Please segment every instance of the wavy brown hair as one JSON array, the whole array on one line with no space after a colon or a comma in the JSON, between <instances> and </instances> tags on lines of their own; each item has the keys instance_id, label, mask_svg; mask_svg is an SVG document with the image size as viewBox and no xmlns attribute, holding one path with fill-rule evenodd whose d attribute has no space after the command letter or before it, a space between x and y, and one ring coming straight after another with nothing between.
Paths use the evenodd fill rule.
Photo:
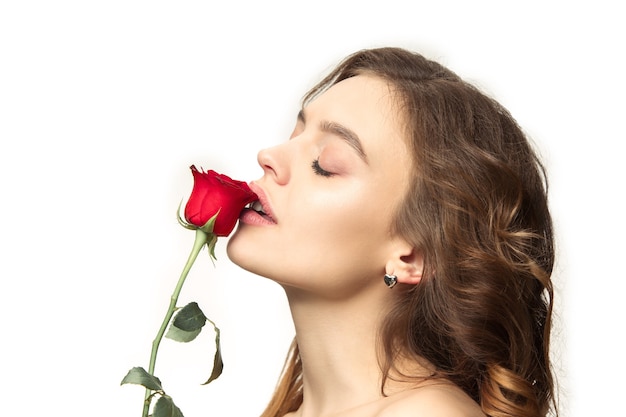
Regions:
<instances>
[{"instance_id":1,"label":"wavy brown hair","mask_svg":"<svg viewBox=\"0 0 626 417\"><path fill-rule=\"evenodd\" d=\"M398 95L399 107L413 159L411 183L392 228L424 255L424 273L420 284L398 292L396 303L380 330L381 366L384 376L381 388L383 394L385 382L396 370L393 365L400 356L427 360L437 369L431 378L446 378L460 387L481 406L484 413L491 417L540 417L557 411L549 353L553 299L551 276L554 260L553 233L547 198L547 182L544 169L522 130L506 109L446 68L413 52L396 48L381 48L360 51L348 57L304 97L305 105L337 82L361 74L374 75L386 81ZM262 417L279 417L298 408L302 401L302 370L297 346L294 341L274 397Z\"/></svg>"}]
</instances>

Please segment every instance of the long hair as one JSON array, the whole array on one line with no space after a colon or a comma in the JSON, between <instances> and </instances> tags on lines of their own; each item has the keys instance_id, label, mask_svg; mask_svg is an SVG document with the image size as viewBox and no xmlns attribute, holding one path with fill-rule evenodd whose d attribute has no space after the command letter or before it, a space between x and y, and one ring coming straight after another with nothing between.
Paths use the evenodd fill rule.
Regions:
<instances>
[{"instance_id":1,"label":"long hair","mask_svg":"<svg viewBox=\"0 0 626 417\"><path fill-rule=\"evenodd\" d=\"M446 378L461 388L482 407L483 412L490 417L544 417L552 410L557 415L549 353L553 299L551 276L554 260L553 233L547 198L547 182L544 168L523 132L506 109L446 68L415 53L397 48L381 48L360 51L348 57L304 97L305 104L340 81L361 74L374 75L386 81L399 96L399 107L413 161L410 188L396 215L393 229L424 256L424 271L421 283L398 293L394 306L380 329L382 390L395 369L394 365L399 357L424 358L436 368L433 378ZM261 417L279 417L298 408L302 401L301 364L294 341L273 401Z\"/></svg>"}]
</instances>

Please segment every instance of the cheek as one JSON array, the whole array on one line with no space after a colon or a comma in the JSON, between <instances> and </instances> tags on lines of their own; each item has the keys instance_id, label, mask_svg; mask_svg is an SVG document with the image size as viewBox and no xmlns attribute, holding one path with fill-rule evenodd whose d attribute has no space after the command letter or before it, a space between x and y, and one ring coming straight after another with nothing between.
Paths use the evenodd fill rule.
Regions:
<instances>
[{"instance_id":1,"label":"cheek","mask_svg":"<svg viewBox=\"0 0 626 417\"><path fill-rule=\"evenodd\" d=\"M376 198L371 198L372 193L370 187L366 187L362 184L357 184L352 187L347 187L341 191L333 190L315 195L308 195L306 215L303 211L302 219L294 219L294 223L299 223L298 232L294 237L294 245L298 244L297 239L305 239L320 246L320 251L342 253L354 251L361 259L365 250L371 251L384 239L389 236L390 215L389 207L376 205Z\"/></svg>"},{"instance_id":2,"label":"cheek","mask_svg":"<svg viewBox=\"0 0 626 417\"><path fill-rule=\"evenodd\" d=\"M338 292L338 287L348 287L353 280L358 285L363 285L361 280L384 273L384 266L386 261L385 242L390 238L391 204L380 204L392 195L388 187L378 187L372 179L355 181L338 178L334 179L316 178L315 183L299 182L298 189L293 189L285 200L276 201L276 205L281 208L281 217L277 227L241 227L230 237L227 250L229 258L236 264L249 271L285 284L320 290L326 286ZM322 187L317 181L328 181ZM353 277L352 281L347 281L347 277Z\"/></svg>"}]
</instances>

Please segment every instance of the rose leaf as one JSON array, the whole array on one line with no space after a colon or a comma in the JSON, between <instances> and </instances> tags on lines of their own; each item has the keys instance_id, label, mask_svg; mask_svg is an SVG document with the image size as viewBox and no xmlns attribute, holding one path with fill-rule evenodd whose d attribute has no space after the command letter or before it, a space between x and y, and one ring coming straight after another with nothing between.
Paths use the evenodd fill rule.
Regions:
<instances>
[{"instance_id":1,"label":"rose leaf","mask_svg":"<svg viewBox=\"0 0 626 417\"><path fill-rule=\"evenodd\" d=\"M200 333L202 329L198 329L193 331L188 331L182 330L173 325L169 327L169 328L165 336L170 339L179 342L186 343L194 340Z\"/></svg>"},{"instance_id":2,"label":"rose leaf","mask_svg":"<svg viewBox=\"0 0 626 417\"><path fill-rule=\"evenodd\" d=\"M152 416L155 417L184 417L181 411L174 403L170 396L161 396L157 401L154 408Z\"/></svg>"},{"instance_id":3,"label":"rose leaf","mask_svg":"<svg viewBox=\"0 0 626 417\"><path fill-rule=\"evenodd\" d=\"M162 391L161 381L156 377L148 373L144 368L140 367L133 367L128 373L122 380L121 385L130 383L135 384L141 385L151 390L158 391Z\"/></svg>"},{"instance_id":4,"label":"rose leaf","mask_svg":"<svg viewBox=\"0 0 626 417\"><path fill-rule=\"evenodd\" d=\"M219 328L215 327L216 335L215 339L216 349L214 359L213 369L211 374L209 378L203 385L208 384L219 377L222 373L224 365L221 353L220 332Z\"/></svg>"},{"instance_id":5,"label":"rose leaf","mask_svg":"<svg viewBox=\"0 0 626 417\"><path fill-rule=\"evenodd\" d=\"M177 313L172 325L183 331L192 332L201 329L206 323L207 318L199 307L196 302L190 302Z\"/></svg>"}]
</instances>

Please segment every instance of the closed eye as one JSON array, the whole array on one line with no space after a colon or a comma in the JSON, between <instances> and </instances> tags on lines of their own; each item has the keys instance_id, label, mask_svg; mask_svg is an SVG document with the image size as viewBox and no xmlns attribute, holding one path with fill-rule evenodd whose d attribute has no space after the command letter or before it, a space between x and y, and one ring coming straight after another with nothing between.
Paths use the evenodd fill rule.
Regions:
<instances>
[{"instance_id":1,"label":"closed eye","mask_svg":"<svg viewBox=\"0 0 626 417\"><path fill-rule=\"evenodd\" d=\"M312 162L311 166L316 175L319 175L325 177L330 177L336 174L333 173L325 170L319 165L319 159L320 158L316 159Z\"/></svg>"}]
</instances>

